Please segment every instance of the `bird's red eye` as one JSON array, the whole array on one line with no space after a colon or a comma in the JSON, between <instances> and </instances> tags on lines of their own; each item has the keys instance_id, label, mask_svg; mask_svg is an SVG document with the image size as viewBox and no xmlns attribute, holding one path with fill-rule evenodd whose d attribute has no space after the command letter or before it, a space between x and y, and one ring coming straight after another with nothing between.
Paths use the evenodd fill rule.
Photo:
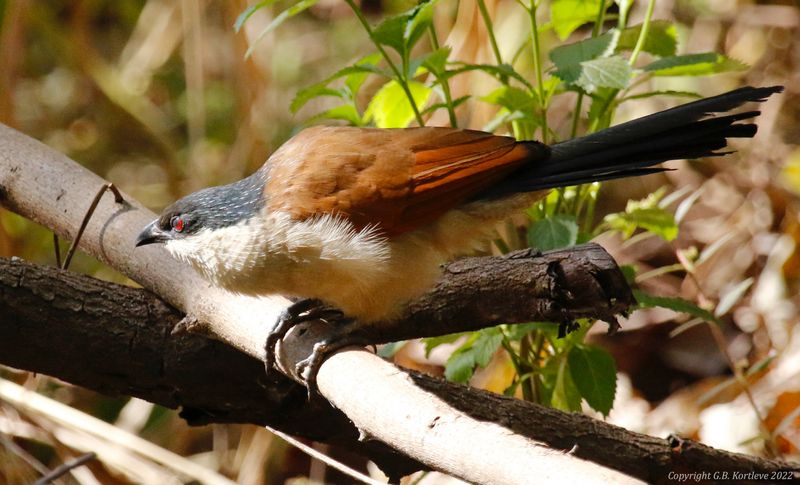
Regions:
<instances>
[{"instance_id":1,"label":"bird's red eye","mask_svg":"<svg viewBox=\"0 0 800 485\"><path fill-rule=\"evenodd\" d=\"M171 227L177 232L182 232L185 226L185 222L184 221L181 217L177 216L173 216L171 219L170 224L171 222Z\"/></svg>"}]
</instances>

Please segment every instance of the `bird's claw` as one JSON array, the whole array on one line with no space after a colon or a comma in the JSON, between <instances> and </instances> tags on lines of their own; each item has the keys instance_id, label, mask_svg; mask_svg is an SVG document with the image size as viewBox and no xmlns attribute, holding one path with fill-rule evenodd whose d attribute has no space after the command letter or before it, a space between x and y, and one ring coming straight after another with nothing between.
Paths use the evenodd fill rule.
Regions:
<instances>
[{"instance_id":1,"label":"bird's claw","mask_svg":"<svg viewBox=\"0 0 800 485\"><path fill-rule=\"evenodd\" d=\"M342 312L334 308L327 306L319 300L315 299L303 299L294 303L284 310L278 318L276 325L270 331L265 342L265 370L268 375L275 366L276 360L276 351L277 343L284 338L287 333L294 327L299 324L308 321L322 319L328 321L333 321L343 317Z\"/></svg>"}]
</instances>

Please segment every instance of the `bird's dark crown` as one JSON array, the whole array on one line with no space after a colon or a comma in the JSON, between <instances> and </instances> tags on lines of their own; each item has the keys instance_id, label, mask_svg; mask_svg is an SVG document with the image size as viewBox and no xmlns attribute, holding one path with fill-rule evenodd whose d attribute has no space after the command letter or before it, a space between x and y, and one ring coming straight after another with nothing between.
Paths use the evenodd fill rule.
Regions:
<instances>
[{"instance_id":1,"label":"bird's dark crown","mask_svg":"<svg viewBox=\"0 0 800 485\"><path fill-rule=\"evenodd\" d=\"M259 170L248 177L227 185L206 188L183 197L163 210L156 225L164 231L172 231L173 217L180 217L183 221L183 230L179 231L179 236L185 236L193 234L203 229L213 230L234 225L253 216L264 206L264 186L266 174L264 170Z\"/></svg>"}]
</instances>

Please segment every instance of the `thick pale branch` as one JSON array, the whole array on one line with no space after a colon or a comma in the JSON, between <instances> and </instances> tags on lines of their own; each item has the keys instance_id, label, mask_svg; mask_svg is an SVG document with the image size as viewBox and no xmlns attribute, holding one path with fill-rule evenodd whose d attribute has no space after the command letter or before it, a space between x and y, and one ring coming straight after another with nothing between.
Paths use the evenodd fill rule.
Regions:
<instances>
[{"instance_id":1,"label":"thick pale branch","mask_svg":"<svg viewBox=\"0 0 800 485\"><path fill-rule=\"evenodd\" d=\"M347 415L360 430L400 450L427 465L472 482L495 483L519 483L496 476L498 471L510 473L515 470L571 470L571 479L584 481L594 476L612 475L614 481L625 480L623 475L576 458L556 454L532 440L493 428L489 428L438 401L429 400L430 394L414 386L407 386L407 378L398 374L395 367L368 353L362 352L341 352L327 359L319 373L319 385L324 397L339 409L346 409L349 401L370 405L370 414ZM262 359L266 335L288 302L279 298L251 298L229 294L208 284L189 268L176 262L160 247L134 250L134 241L138 231L155 216L124 194L126 201L117 205L110 196L101 201L81 240L81 248L129 276L173 305L203 322L208 333L251 356ZM0 126L0 188L2 205L48 227L62 237L69 238L76 233L91 197L105 182L63 155L7 127ZM402 446L394 441L394 432L421 411L470 424L478 435L456 437L459 449L442 449L451 442L425 440L425 446L417 447ZM516 458L513 469L476 459L466 468L449 468L450 463L438 461L442 455L463 453L474 454L475 449L463 445L480 442L484 447L493 442L497 449L504 449ZM381 386L389 393L379 394L365 381L357 391L341 392L343 382L366 371L378 372L387 376ZM308 348L316 332L312 331L286 345L287 349ZM385 407L385 403L396 398L402 390L408 393L405 407ZM335 373L325 371L337 361L347 370Z\"/></svg>"}]
</instances>

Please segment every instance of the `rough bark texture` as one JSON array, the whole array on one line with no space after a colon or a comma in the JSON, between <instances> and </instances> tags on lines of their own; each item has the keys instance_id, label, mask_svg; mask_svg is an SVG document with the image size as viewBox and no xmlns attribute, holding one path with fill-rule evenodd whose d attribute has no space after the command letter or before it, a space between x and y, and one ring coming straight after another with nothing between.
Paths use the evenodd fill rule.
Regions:
<instances>
[{"instance_id":1,"label":"rough bark texture","mask_svg":"<svg viewBox=\"0 0 800 485\"><path fill-rule=\"evenodd\" d=\"M182 415L191 423L236 422L267 424L289 433L343 446L369 456L391 473L400 475L423 466L395 452L376 440L358 441L359 432L344 415L320 400L307 404L303 387L279 375L266 379L261 362L213 340L194 334L169 335L184 316L148 292L14 259L0 259L0 360L4 364L43 373L108 394L132 395L173 408L183 407ZM413 383L439 397L454 408L481 421L494 422L518 434L566 451L575 448L574 454L647 481L662 481L669 471L686 470L772 471L782 468L780 463L716 450L688 441L680 444L627 431L578 414L565 413L412 373Z\"/></svg>"}]
</instances>

